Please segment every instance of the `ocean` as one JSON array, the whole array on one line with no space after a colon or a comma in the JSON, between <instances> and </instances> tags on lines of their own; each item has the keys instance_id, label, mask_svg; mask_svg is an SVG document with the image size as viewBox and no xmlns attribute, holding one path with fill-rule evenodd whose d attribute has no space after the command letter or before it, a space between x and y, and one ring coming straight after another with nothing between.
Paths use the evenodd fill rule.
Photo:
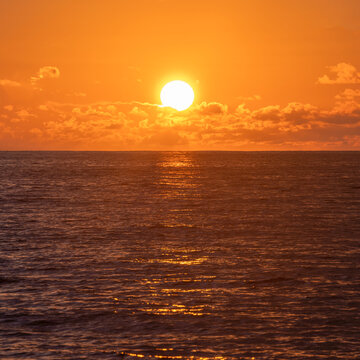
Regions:
<instances>
[{"instance_id":1,"label":"ocean","mask_svg":"<svg viewBox=\"0 0 360 360\"><path fill-rule=\"evenodd\" d=\"M176 359L221 360L244 359L360 359L360 152L0 152L0 359Z\"/></svg>"}]
</instances>

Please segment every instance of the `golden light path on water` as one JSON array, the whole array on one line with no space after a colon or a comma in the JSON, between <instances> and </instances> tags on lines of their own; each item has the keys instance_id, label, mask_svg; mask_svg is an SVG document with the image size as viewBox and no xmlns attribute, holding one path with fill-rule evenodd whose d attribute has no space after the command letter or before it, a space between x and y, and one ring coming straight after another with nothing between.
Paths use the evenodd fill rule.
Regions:
<instances>
[{"instance_id":1,"label":"golden light path on water","mask_svg":"<svg viewBox=\"0 0 360 360\"><path fill-rule=\"evenodd\" d=\"M160 355L146 356L141 354L131 353L122 352L121 354L124 356L129 356L137 358L141 358L145 360L148 359L175 359L194 360L226 360L226 358L224 357L219 356L213 357L200 357L194 356L186 357L186 359L182 356L166 356ZM170 348L171 349L157 349L155 350L161 351L174 350ZM256 358L251 358L254 359Z\"/></svg>"},{"instance_id":2,"label":"golden light path on water","mask_svg":"<svg viewBox=\"0 0 360 360\"><path fill-rule=\"evenodd\" d=\"M186 247L180 246L176 242L160 246L159 257L151 259L139 259L135 261L146 264L180 266L183 270L175 276L155 277L142 278L141 285L148 288L151 294L151 301L143 301L143 306L136 310L150 315L161 316L188 316L199 317L210 314L213 307L209 301L202 304L190 304L187 293L196 298L210 298L217 290L206 286L216 276L206 275L200 275L195 279L189 270L194 266L200 265L208 261L208 255L204 255L201 250L194 244L190 244ZM158 195L161 199L170 200L183 201L185 206L181 208L173 206L168 209L167 214L159 225L165 228L193 228L193 209L185 205L188 200L195 201L202 196L199 190L199 174L190 154L175 154L167 153L157 165L158 177L157 184L161 190ZM198 356L171 355L173 348L157 348L158 354L150 356L137 353L123 353L126 355L137 358L150 359L167 359L226 360L221 356L208 357ZM168 353L162 356L161 352Z\"/></svg>"},{"instance_id":3,"label":"golden light path on water","mask_svg":"<svg viewBox=\"0 0 360 360\"><path fill-rule=\"evenodd\" d=\"M208 260L208 256L198 255L199 251L193 244L186 247L179 247L176 243L160 247L160 253L158 257L153 259L145 259L137 260L140 262L156 264L167 264L177 266L182 266L184 271L174 278L151 278L143 279L142 284L150 289L153 300L144 304L145 306L139 310L149 314L165 316L181 315L200 316L208 314L211 307L209 304L195 305L191 305L181 302L168 301L168 299L174 298L178 298L180 294L191 293L197 296L209 296L213 289L207 288L183 289L178 286L179 282L190 285L198 284L202 285L205 281L209 280L209 276L204 277L200 276L197 280L189 276L187 268L193 266L200 265ZM159 177L157 183L161 190L159 195L162 199L179 200L195 199L199 197L198 185L195 180L197 179L196 167L192 160L191 156L186 155L172 154L166 154L163 160L157 164ZM187 228L193 226L191 215L192 209L185 207L181 209L173 207L168 209L168 215L165 217L160 225L166 228ZM188 222L184 222L184 213L188 216Z\"/></svg>"}]
</instances>

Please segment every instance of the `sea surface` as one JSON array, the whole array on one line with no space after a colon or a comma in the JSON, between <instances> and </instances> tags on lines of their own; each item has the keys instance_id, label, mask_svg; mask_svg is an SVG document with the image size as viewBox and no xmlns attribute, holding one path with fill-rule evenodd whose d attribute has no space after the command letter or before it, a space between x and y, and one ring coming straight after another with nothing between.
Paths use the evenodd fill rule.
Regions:
<instances>
[{"instance_id":1,"label":"sea surface","mask_svg":"<svg viewBox=\"0 0 360 360\"><path fill-rule=\"evenodd\" d=\"M218 359L360 359L360 152L0 152L0 359Z\"/></svg>"}]
</instances>

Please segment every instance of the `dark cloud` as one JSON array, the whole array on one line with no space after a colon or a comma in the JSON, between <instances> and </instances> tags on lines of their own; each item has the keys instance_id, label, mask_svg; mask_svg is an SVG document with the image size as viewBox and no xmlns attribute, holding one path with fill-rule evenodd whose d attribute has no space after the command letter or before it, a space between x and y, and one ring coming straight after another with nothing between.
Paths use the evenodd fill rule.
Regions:
<instances>
[{"instance_id":1,"label":"dark cloud","mask_svg":"<svg viewBox=\"0 0 360 360\"><path fill-rule=\"evenodd\" d=\"M202 115L210 115L208 116L215 115L220 115L224 114L228 111L228 107L226 105L219 103L215 102L205 103L207 102L203 102L195 108Z\"/></svg>"}]
</instances>

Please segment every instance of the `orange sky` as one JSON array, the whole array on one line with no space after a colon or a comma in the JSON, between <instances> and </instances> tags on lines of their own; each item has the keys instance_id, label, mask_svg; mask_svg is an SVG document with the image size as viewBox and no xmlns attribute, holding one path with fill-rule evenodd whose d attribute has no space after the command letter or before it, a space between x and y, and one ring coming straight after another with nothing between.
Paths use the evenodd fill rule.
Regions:
<instances>
[{"instance_id":1,"label":"orange sky","mask_svg":"<svg viewBox=\"0 0 360 360\"><path fill-rule=\"evenodd\" d=\"M0 0L0 150L342 150L360 150L360 0L205 0ZM161 87L174 78L186 81L194 88L196 96L194 105L186 111L180 112L158 107Z\"/></svg>"}]
</instances>

